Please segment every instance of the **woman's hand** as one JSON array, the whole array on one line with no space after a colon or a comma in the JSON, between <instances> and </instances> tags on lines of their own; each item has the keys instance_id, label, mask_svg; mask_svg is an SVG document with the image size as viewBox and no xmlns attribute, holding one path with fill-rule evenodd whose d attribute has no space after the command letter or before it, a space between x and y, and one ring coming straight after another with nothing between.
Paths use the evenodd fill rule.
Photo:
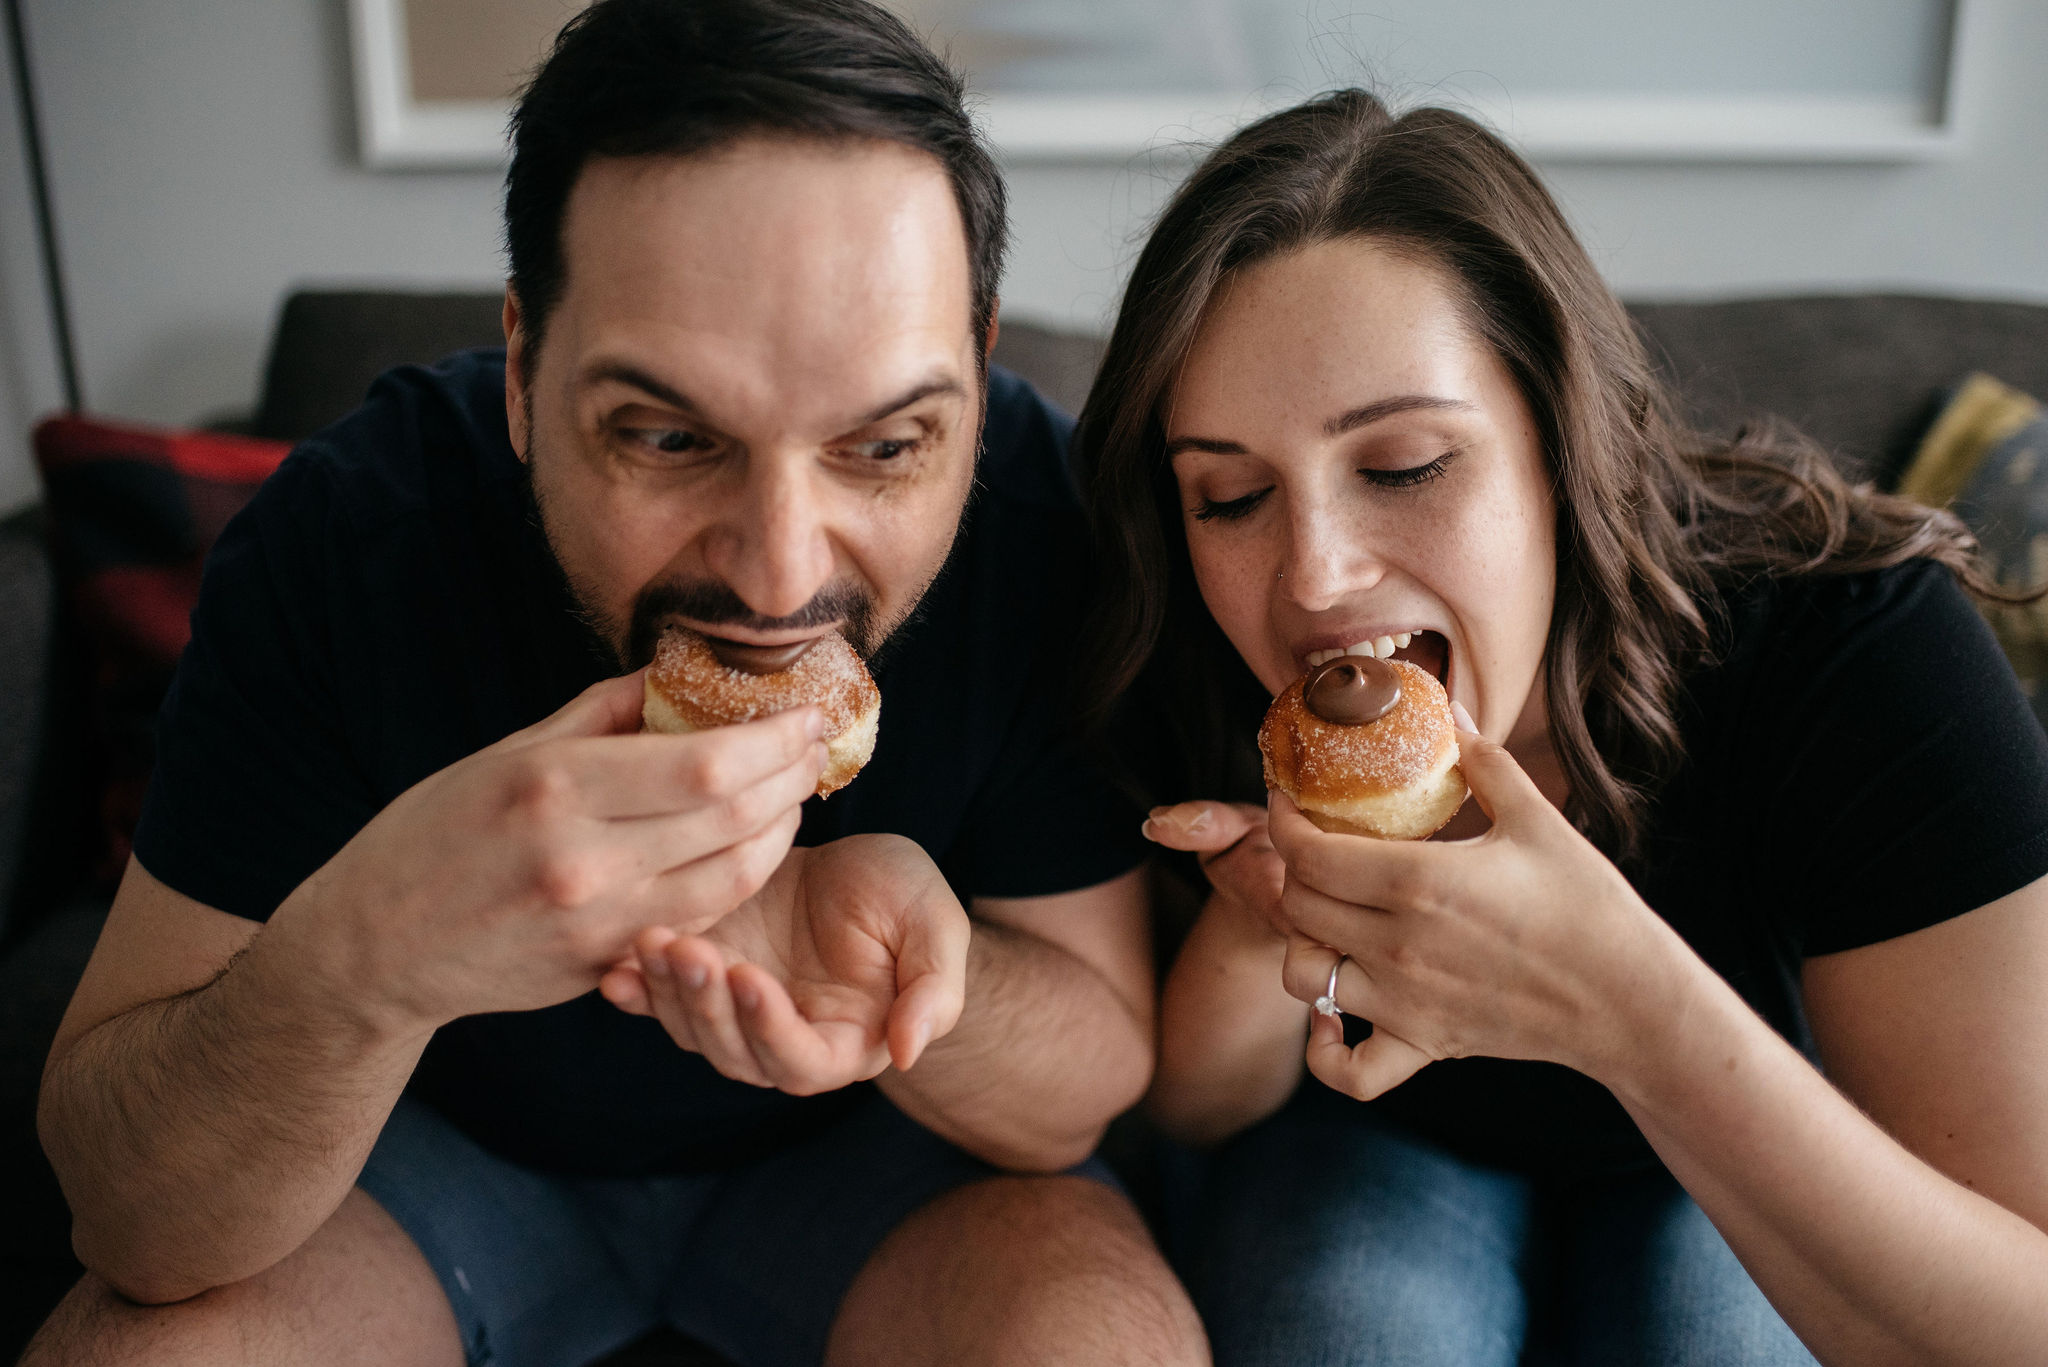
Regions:
<instances>
[{"instance_id":1,"label":"woman's hand","mask_svg":"<svg viewBox=\"0 0 2048 1367\"><path fill-rule=\"evenodd\" d=\"M1291 933L1283 976L1289 994L1306 1002L1322 996L1341 952L1336 999L1344 1011L1374 1022L1374 1035L1347 1049L1337 1018L1317 1016L1307 1051L1307 1066L1325 1084L1363 1100L1378 1096L1436 1059L1478 1055L1560 1062L1597 1078L1628 1048L1635 1024L1657 1013L1660 987L1691 955L1680 939L1644 904L1615 867L1575 830L1500 745L1461 731L1461 766L1476 801L1493 824L1487 834L1458 842L1393 842L1321 832L1282 794L1271 797L1268 830L1288 873L1279 909Z\"/></svg>"},{"instance_id":2,"label":"woman's hand","mask_svg":"<svg viewBox=\"0 0 2048 1367\"><path fill-rule=\"evenodd\" d=\"M1290 932L1279 905L1287 871L1267 832L1268 811L1253 804L1191 801L1153 809L1143 827L1144 836L1167 848L1194 853L1214 892L1283 939Z\"/></svg>"}]
</instances>

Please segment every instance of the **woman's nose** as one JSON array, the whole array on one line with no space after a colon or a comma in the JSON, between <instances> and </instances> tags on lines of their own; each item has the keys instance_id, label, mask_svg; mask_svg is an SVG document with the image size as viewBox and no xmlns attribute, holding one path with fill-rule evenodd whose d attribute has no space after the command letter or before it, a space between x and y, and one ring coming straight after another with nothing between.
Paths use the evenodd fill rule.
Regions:
<instances>
[{"instance_id":1,"label":"woman's nose","mask_svg":"<svg viewBox=\"0 0 2048 1367\"><path fill-rule=\"evenodd\" d=\"M1375 585L1384 576L1386 566L1369 538L1326 515L1311 513L1292 520L1288 544L1276 574L1276 589L1306 611L1322 611L1334 606L1345 597Z\"/></svg>"}]
</instances>

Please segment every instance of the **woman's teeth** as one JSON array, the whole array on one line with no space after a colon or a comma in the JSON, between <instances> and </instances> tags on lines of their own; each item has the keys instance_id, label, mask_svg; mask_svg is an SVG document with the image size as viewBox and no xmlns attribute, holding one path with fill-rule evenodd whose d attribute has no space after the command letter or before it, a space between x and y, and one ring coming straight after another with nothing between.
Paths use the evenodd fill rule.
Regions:
<instances>
[{"instance_id":1,"label":"woman's teeth","mask_svg":"<svg viewBox=\"0 0 2048 1367\"><path fill-rule=\"evenodd\" d=\"M1411 645L1413 633L1403 632L1361 641L1344 648L1311 652L1308 657L1308 666L1313 667L1347 655L1384 658L1390 658L1396 649Z\"/></svg>"}]
</instances>

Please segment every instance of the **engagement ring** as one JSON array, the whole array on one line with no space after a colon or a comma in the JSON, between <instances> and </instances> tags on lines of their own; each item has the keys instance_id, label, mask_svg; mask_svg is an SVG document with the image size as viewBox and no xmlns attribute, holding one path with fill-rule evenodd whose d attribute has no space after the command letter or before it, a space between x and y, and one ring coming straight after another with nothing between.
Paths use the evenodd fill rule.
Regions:
<instances>
[{"instance_id":1,"label":"engagement ring","mask_svg":"<svg viewBox=\"0 0 2048 1367\"><path fill-rule=\"evenodd\" d=\"M1314 1000L1313 1009L1319 1014L1332 1017L1341 1016L1343 1012L1336 999L1338 974L1345 957L1341 955L1332 965L1325 993Z\"/></svg>"}]
</instances>

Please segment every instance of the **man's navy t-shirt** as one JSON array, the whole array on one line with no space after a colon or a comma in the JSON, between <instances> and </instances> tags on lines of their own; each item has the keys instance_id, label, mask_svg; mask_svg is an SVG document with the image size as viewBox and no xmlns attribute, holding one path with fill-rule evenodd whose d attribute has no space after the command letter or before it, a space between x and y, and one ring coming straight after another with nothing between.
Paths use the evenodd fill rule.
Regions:
<instances>
[{"instance_id":1,"label":"man's navy t-shirt","mask_svg":"<svg viewBox=\"0 0 2048 1367\"><path fill-rule=\"evenodd\" d=\"M134 844L139 861L160 881L205 905L260 922L397 795L430 774L552 713L615 669L608 651L578 616L534 514L529 484L506 434L502 353L492 350L382 376L359 411L297 449L224 533L209 560L188 646L162 713L158 765ZM904 834L927 850L961 898L1044 896L1092 885L1127 871L1143 857L1137 819L1066 736L1060 709L1061 658L1081 613L1085 538L1063 453L1072 424L1016 378L993 370L977 487L949 565L876 663L884 705L877 750L861 776L830 800L806 805L799 844L871 831ZM438 1031L408 1088L488 1146L519 1161L570 1172L635 1174L723 1164L815 1130L851 1102L851 1091L803 1100L725 1080L647 1019L625 1015L592 994L545 1011L464 1018Z\"/></svg>"}]
</instances>

